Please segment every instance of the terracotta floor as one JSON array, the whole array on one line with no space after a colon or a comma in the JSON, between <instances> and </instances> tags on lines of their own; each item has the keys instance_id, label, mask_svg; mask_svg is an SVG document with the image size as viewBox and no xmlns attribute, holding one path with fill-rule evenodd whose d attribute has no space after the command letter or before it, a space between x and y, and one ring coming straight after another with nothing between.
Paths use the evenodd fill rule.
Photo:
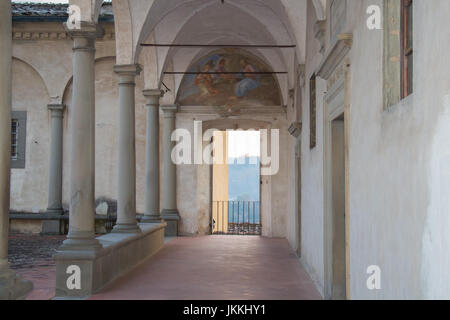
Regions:
<instances>
[{"instance_id":1,"label":"terracotta floor","mask_svg":"<svg viewBox=\"0 0 450 320\"><path fill-rule=\"evenodd\" d=\"M38 234L28 234L10 233L8 244L8 257L11 268L24 278L33 282L33 291L27 296L26 300L49 300L55 296L56 274L56 268L53 256L57 249L66 237L64 236L42 236Z\"/></svg>"},{"instance_id":2,"label":"terracotta floor","mask_svg":"<svg viewBox=\"0 0 450 320\"><path fill-rule=\"evenodd\" d=\"M48 267L39 267L17 270L17 273L25 279L30 280L33 284L33 289L31 293L26 297L26 300L48 300L52 299L55 295L56 279L56 266L50 266Z\"/></svg>"},{"instance_id":3,"label":"terracotta floor","mask_svg":"<svg viewBox=\"0 0 450 320\"><path fill-rule=\"evenodd\" d=\"M231 236L210 236L192 238L184 237L175 239L166 244L165 248L156 255L144 262L128 274L90 298L95 300L106 299L134 299L139 300L148 299L187 300L246 300L250 299L263 300L281 300L322 299L285 239L271 239L259 237Z\"/></svg>"}]
</instances>

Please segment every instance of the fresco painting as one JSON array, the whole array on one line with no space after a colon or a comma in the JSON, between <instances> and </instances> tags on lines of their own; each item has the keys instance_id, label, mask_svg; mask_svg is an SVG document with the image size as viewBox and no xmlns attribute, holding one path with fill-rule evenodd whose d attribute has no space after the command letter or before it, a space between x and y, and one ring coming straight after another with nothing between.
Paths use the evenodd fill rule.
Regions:
<instances>
[{"instance_id":1,"label":"fresco painting","mask_svg":"<svg viewBox=\"0 0 450 320\"><path fill-rule=\"evenodd\" d=\"M191 72L204 72L200 74L187 74L184 78L179 89L178 102L181 106L213 106L225 108L229 113L238 107L247 106L277 106L281 105L281 101L278 84L273 74L254 74L254 72L271 72L272 70L258 58L250 54L237 49L229 49L214 52L203 58L192 66L188 71ZM236 74L203 74L209 72L239 72Z\"/></svg>"}]
</instances>

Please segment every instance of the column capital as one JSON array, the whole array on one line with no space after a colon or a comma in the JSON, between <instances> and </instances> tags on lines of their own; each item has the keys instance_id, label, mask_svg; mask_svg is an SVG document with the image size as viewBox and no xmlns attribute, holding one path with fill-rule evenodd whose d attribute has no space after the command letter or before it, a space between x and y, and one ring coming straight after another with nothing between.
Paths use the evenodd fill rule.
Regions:
<instances>
[{"instance_id":1,"label":"column capital","mask_svg":"<svg viewBox=\"0 0 450 320\"><path fill-rule=\"evenodd\" d=\"M160 98L162 98L164 96L164 92L163 90L155 89L147 89L143 90L143 92L144 97L147 99L146 107L157 107L159 106Z\"/></svg>"},{"instance_id":2,"label":"column capital","mask_svg":"<svg viewBox=\"0 0 450 320\"><path fill-rule=\"evenodd\" d=\"M178 110L178 105L176 104L169 104L167 105L161 105L161 109L164 113L165 114L175 114Z\"/></svg>"},{"instance_id":3,"label":"column capital","mask_svg":"<svg viewBox=\"0 0 450 320\"><path fill-rule=\"evenodd\" d=\"M69 36L74 39L75 38L88 38L92 39L101 38L104 36L104 29L98 24L90 22L81 21L80 23L80 27L78 28L73 27L68 25L67 22L63 23L64 28Z\"/></svg>"},{"instance_id":4,"label":"column capital","mask_svg":"<svg viewBox=\"0 0 450 320\"><path fill-rule=\"evenodd\" d=\"M47 106L48 110L53 111L64 111L66 107L66 105L64 104L48 104Z\"/></svg>"},{"instance_id":5,"label":"column capital","mask_svg":"<svg viewBox=\"0 0 450 320\"><path fill-rule=\"evenodd\" d=\"M119 75L130 76L137 76L141 73L142 69L140 65L138 64L128 64L126 65L115 65L114 68L114 72Z\"/></svg>"},{"instance_id":6,"label":"column capital","mask_svg":"<svg viewBox=\"0 0 450 320\"><path fill-rule=\"evenodd\" d=\"M150 97L155 96L159 98L163 97L164 95L164 91L159 89L144 89L143 91L143 95L146 97Z\"/></svg>"},{"instance_id":7,"label":"column capital","mask_svg":"<svg viewBox=\"0 0 450 320\"><path fill-rule=\"evenodd\" d=\"M115 65L113 69L115 73L119 75L119 86L134 86L135 84L135 77L139 75L142 70L142 68L137 64L129 64L127 65Z\"/></svg>"},{"instance_id":8,"label":"column capital","mask_svg":"<svg viewBox=\"0 0 450 320\"><path fill-rule=\"evenodd\" d=\"M64 104L48 104L47 107L51 112L51 116L54 117L62 118L63 116L64 111L66 107L66 105Z\"/></svg>"}]
</instances>

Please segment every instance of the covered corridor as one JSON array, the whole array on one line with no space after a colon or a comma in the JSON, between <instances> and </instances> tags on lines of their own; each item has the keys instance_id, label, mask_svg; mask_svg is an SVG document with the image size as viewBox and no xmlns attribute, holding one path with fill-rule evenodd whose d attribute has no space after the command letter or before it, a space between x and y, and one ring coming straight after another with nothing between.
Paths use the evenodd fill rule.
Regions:
<instances>
[{"instance_id":1,"label":"covered corridor","mask_svg":"<svg viewBox=\"0 0 450 320\"><path fill-rule=\"evenodd\" d=\"M244 236L206 236L204 237L181 237L171 240L159 253L147 260L123 277L117 280L90 298L96 300L113 299L147 300L265 300L297 300L322 299L310 278L285 239Z\"/></svg>"},{"instance_id":2,"label":"covered corridor","mask_svg":"<svg viewBox=\"0 0 450 320\"><path fill-rule=\"evenodd\" d=\"M342 299L450 299L450 126L450 60L445 58L450 50L450 1L376 0L65 0L65 4L22 3L0 0L0 299L46 298L67 299ZM214 131L260 131L259 177L254 189L260 198L244 197L245 191L230 197L230 183L227 197L214 197L214 169L221 149L214 150ZM15 269L15 258L8 256L8 241L18 233L64 236L45 271ZM241 212L222 223L220 232L243 234L241 225L262 237L214 237L218 201L257 201L260 217L240 224ZM222 204L222 218L231 214ZM165 244L166 236L175 237Z\"/></svg>"}]
</instances>

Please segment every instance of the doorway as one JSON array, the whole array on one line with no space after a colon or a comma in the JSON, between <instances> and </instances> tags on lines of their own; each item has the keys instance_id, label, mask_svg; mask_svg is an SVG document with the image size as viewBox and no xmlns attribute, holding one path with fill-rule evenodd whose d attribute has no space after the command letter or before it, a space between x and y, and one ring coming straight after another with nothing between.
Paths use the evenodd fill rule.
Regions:
<instances>
[{"instance_id":1,"label":"doorway","mask_svg":"<svg viewBox=\"0 0 450 320\"><path fill-rule=\"evenodd\" d=\"M350 255L349 246L349 215L348 174L349 164L348 127L349 101L347 81L347 75L336 83L329 91L325 97L324 106L324 129L325 141L324 182L325 188L324 198L325 212L324 223L325 295L326 299L344 300L350 297L349 288L349 259Z\"/></svg>"},{"instance_id":2,"label":"doorway","mask_svg":"<svg viewBox=\"0 0 450 320\"><path fill-rule=\"evenodd\" d=\"M261 219L260 182L260 132L253 130L228 130L214 132L214 159L212 169L212 189L211 234L216 235L261 235L262 229Z\"/></svg>"},{"instance_id":3,"label":"doorway","mask_svg":"<svg viewBox=\"0 0 450 320\"><path fill-rule=\"evenodd\" d=\"M346 199L345 174L345 125L344 114L342 114L331 122L331 198L331 204L332 246L332 285L331 298L337 300L342 300L347 298L346 289L346 216L345 203Z\"/></svg>"},{"instance_id":4,"label":"doorway","mask_svg":"<svg viewBox=\"0 0 450 320\"><path fill-rule=\"evenodd\" d=\"M295 170L296 178L295 191L296 201L295 205L296 219L296 230L297 248L296 252L298 257L301 258L301 249L302 243L301 239L302 227L302 183L301 164L302 166L301 157L301 134L297 139L295 154Z\"/></svg>"}]
</instances>

